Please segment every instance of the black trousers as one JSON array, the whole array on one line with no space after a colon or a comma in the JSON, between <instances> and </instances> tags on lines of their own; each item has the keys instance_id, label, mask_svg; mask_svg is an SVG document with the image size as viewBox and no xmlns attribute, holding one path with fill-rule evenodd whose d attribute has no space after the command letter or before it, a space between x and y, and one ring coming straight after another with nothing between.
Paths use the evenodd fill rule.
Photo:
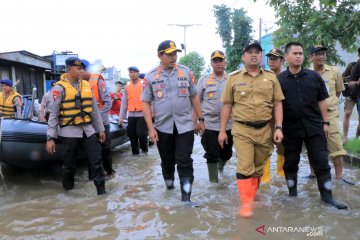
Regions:
<instances>
[{"instance_id":1,"label":"black trousers","mask_svg":"<svg viewBox=\"0 0 360 240\"><path fill-rule=\"evenodd\" d=\"M63 182L66 181L73 182L75 174L76 167L77 153L80 146L82 146L86 154L91 177L94 181L95 184L99 184L105 182L105 176L103 166L101 159L101 147L99 142L95 134L94 134L89 137L87 137L84 132L83 138L75 138L61 137L61 142L65 145L66 149L62 157L63 165Z\"/></svg>"},{"instance_id":2,"label":"black trousers","mask_svg":"<svg viewBox=\"0 0 360 240\"><path fill-rule=\"evenodd\" d=\"M193 165L193 161L191 157L194 141L194 131L184 132L186 133L179 134L175 125L173 134L164 133L157 130L159 142L158 140L157 145L161 160L162 173L165 180L174 180L175 166L177 164L177 169L180 181L180 182L184 182L184 180L188 180L192 183L194 178L193 173L194 172Z\"/></svg>"},{"instance_id":3,"label":"black trousers","mask_svg":"<svg viewBox=\"0 0 360 240\"><path fill-rule=\"evenodd\" d=\"M283 141L284 147L284 154L285 160L283 168L286 178L292 178L296 179L298 170L299 169L298 165L300 161L300 156L302 149L302 145L304 141L306 147L309 158L310 163L313 168L315 173L318 178L323 179L331 178L330 168L328 158L327 141L325 135L316 135L314 136L301 137L297 137L285 136Z\"/></svg>"},{"instance_id":4,"label":"black trousers","mask_svg":"<svg viewBox=\"0 0 360 240\"><path fill-rule=\"evenodd\" d=\"M106 138L104 142L101 144L102 152L102 161L104 169L107 174L111 174L115 172L112 167L111 147L110 129L110 125L104 125L105 129Z\"/></svg>"},{"instance_id":5,"label":"black trousers","mask_svg":"<svg viewBox=\"0 0 360 240\"><path fill-rule=\"evenodd\" d=\"M148 131L146 123L144 119L144 117L128 117L128 119L127 134L130 140L131 145L133 154L138 154L139 152L139 144L141 149L141 150L145 152L148 152L148 138L147 140Z\"/></svg>"},{"instance_id":6,"label":"black trousers","mask_svg":"<svg viewBox=\"0 0 360 240\"><path fill-rule=\"evenodd\" d=\"M209 130L205 129L204 134L203 134L201 139L201 143L205 151L204 158L208 159L207 160L207 163L211 163L218 162L219 157L220 158L225 161L227 161L231 158L232 154L233 139L231 134L231 130L227 130L226 132L228 139L228 144L224 144L224 148L223 148L219 145L218 140L219 131Z\"/></svg>"}]
</instances>

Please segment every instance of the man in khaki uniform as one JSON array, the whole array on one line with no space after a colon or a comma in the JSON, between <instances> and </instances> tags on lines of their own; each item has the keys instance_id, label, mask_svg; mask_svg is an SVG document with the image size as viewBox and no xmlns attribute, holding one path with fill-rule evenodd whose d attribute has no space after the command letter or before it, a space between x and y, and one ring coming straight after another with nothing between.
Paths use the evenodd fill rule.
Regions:
<instances>
[{"instance_id":1,"label":"man in khaki uniform","mask_svg":"<svg viewBox=\"0 0 360 240\"><path fill-rule=\"evenodd\" d=\"M343 157L346 153L343 147L343 143L340 132L339 127L338 97L340 96L341 92L345 89L344 86L341 74L333 67L326 65L325 63L327 51L327 48L321 45L316 45L311 49L310 54L310 58L313 65L312 66L311 70L314 70L319 73L325 82L326 88L328 92L329 96L326 100L328 117L330 124L330 130L329 135L327 141L329 156L332 160L335 168L336 179L344 181L345 183L354 184L342 178L343 162ZM314 177L313 169L311 169L312 174Z\"/></svg>"},{"instance_id":2,"label":"man in khaki uniform","mask_svg":"<svg viewBox=\"0 0 360 240\"><path fill-rule=\"evenodd\" d=\"M224 142L227 143L226 126L232 112L233 125L231 131L238 158L237 169L237 184L242 204L239 211L240 216L249 218L252 214L252 206L258 187L260 178L263 173L263 167L273 148L273 139L277 143L281 142L283 137L282 132L282 121L283 115L281 102L284 98L280 85L274 73L265 70L260 67L262 55L262 48L259 42L253 41L246 44L244 48L242 57L245 67L241 70L230 73L221 99L224 105L221 115L221 125L218 139L220 146L224 147ZM273 115L274 110L275 126L274 136L272 139L272 131L269 122Z\"/></svg>"},{"instance_id":3,"label":"man in khaki uniform","mask_svg":"<svg viewBox=\"0 0 360 240\"><path fill-rule=\"evenodd\" d=\"M276 76L282 71L282 67L284 63L284 59L283 52L279 49L273 48L270 52L265 55L268 57L268 62L270 70L274 72ZM283 166L284 162L284 149L282 144L280 143L281 144L277 144L277 175L280 176L284 176ZM266 162L266 164L264 167L263 175L261 181L263 183L269 183L271 179L270 172L270 168L271 162L269 157Z\"/></svg>"}]
</instances>

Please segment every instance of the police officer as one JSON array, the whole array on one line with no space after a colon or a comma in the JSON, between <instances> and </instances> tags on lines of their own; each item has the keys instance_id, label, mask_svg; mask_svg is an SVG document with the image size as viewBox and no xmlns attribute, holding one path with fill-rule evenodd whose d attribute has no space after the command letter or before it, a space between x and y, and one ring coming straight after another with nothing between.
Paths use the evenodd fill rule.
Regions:
<instances>
[{"instance_id":1,"label":"police officer","mask_svg":"<svg viewBox=\"0 0 360 240\"><path fill-rule=\"evenodd\" d=\"M330 124L327 112L328 107L325 99L329 97L324 81L319 74L311 70L302 67L304 57L302 44L298 42L291 42L285 45L285 58L288 64L288 69L279 74L278 77L286 99L283 100L284 116L283 126L285 158L284 169L286 181L289 191L289 196L297 196L297 178L298 166L303 143L305 143L311 166L313 167L317 178L318 187L323 201L332 205L339 209L347 209L346 205L336 202L333 197L332 193L330 167L328 161L327 138L329 134L329 126Z\"/></svg>"},{"instance_id":2,"label":"police officer","mask_svg":"<svg viewBox=\"0 0 360 240\"><path fill-rule=\"evenodd\" d=\"M121 105L119 120L120 125L122 125L127 113L128 119L127 133L130 140L133 155L139 155L139 144L143 154L148 152L147 132L148 132L145 120L144 118L143 107L141 99L141 95L143 91L144 85L144 81L139 79L139 70L136 66L132 66L128 68L130 80L125 87Z\"/></svg>"},{"instance_id":3,"label":"police officer","mask_svg":"<svg viewBox=\"0 0 360 240\"><path fill-rule=\"evenodd\" d=\"M52 88L56 85L56 81L51 81L50 86L51 86L50 90L47 91L44 95L41 102L41 106L39 116L39 121L42 122L47 122L49 117L50 112L49 114L48 108L50 103L50 100L52 96Z\"/></svg>"},{"instance_id":4,"label":"police officer","mask_svg":"<svg viewBox=\"0 0 360 240\"><path fill-rule=\"evenodd\" d=\"M97 103L101 116L104 125L106 138L104 142L101 143L102 151L102 160L104 169L108 178L115 176L115 171L112 167L111 146L110 129L110 125L109 114L111 107L111 98L109 93L106 87L106 83L104 79L101 74L91 73L92 67L89 61L82 59L82 61L85 67L82 79L89 82Z\"/></svg>"},{"instance_id":5,"label":"police officer","mask_svg":"<svg viewBox=\"0 0 360 240\"><path fill-rule=\"evenodd\" d=\"M187 67L176 64L177 58L177 53L181 52L172 40L167 40L160 43L157 50L160 61L160 65L155 68L145 75L145 86L142 98L144 109L144 115L149 131L149 137L153 142L157 142L157 146L160 153L162 172L167 188L174 189L174 176L176 163L181 187L182 201L190 202L193 180L193 161L191 157L194 140L194 124L192 115L194 110L198 121L200 134L204 129L204 119L202 116L199 98L194 85L195 80L193 74ZM154 113L155 123L152 122L152 110ZM150 108L153 104L153 110Z\"/></svg>"},{"instance_id":6,"label":"police officer","mask_svg":"<svg viewBox=\"0 0 360 240\"><path fill-rule=\"evenodd\" d=\"M341 74L335 68L325 64L327 51L327 48L321 45L316 45L310 49L310 57L312 64L311 70L314 70L321 75L322 79L325 81L325 85L328 92L329 96L326 100L327 106L327 111L328 119L330 123L330 128L329 135L327 140L329 156L332 159L335 169L336 180L337 179L352 185L355 184L344 179L342 175L343 167L343 158L346 153L343 147L343 143L340 132L339 125L338 99L342 91L345 90Z\"/></svg>"},{"instance_id":7,"label":"police officer","mask_svg":"<svg viewBox=\"0 0 360 240\"><path fill-rule=\"evenodd\" d=\"M0 82L2 88L2 92L0 92L0 117L7 118L21 118L21 116L22 96L13 89L13 83L11 80L5 79L0 81Z\"/></svg>"},{"instance_id":8,"label":"police officer","mask_svg":"<svg viewBox=\"0 0 360 240\"><path fill-rule=\"evenodd\" d=\"M207 158L207 163L209 178L210 182L218 183L218 170L222 172L226 162L232 157L232 146L233 144L231 132L232 121L229 121L226 127L226 133L228 137L228 144L225 144L224 148L221 148L218 142L218 136L220 128L220 115L223 105L220 100L227 78L225 71L226 63L225 56L222 51L216 50L211 55L211 66L213 70L212 73L201 76L197 84L197 90L200 100L202 108L202 113L204 117L205 130L201 139L201 143L205 151L204 158Z\"/></svg>"},{"instance_id":9,"label":"police officer","mask_svg":"<svg viewBox=\"0 0 360 240\"><path fill-rule=\"evenodd\" d=\"M243 217L249 217L253 214L252 210L252 206L258 187L260 179L263 173L263 168L267 159L270 155L273 149L273 140L277 143L281 142L283 137L281 129L282 127L282 107L281 100L284 98L278 81L274 73L263 69L260 67L262 56L262 48L259 42L255 41L250 41L244 47L242 57L245 67L241 70L230 73L221 99L224 105L221 115L221 126L218 140L220 145L224 148L224 143L228 143L228 138L226 132L227 123L231 113L233 120L232 133L238 159L237 166L237 184L241 202L241 206L239 210L239 215ZM269 123L273 115L274 111L275 128L274 137Z\"/></svg>"},{"instance_id":10,"label":"police officer","mask_svg":"<svg viewBox=\"0 0 360 240\"><path fill-rule=\"evenodd\" d=\"M271 51L265 55L268 57L268 62L270 70L274 72L276 76L277 75L282 71L282 67L284 63L284 60L283 53L280 49L274 48ZM277 144L277 175L280 176L284 176L283 168L284 158L284 152L283 145L280 143ZM264 172L262 177L261 182L266 183L270 182L271 177L270 176L270 157L269 157L266 162L265 166L264 167ZM272 126L274 125L273 123Z\"/></svg>"},{"instance_id":11,"label":"police officer","mask_svg":"<svg viewBox=\"0 0 360 240\"><path fill-rule=\"evenodd\" d=\"M76 165L77 149L82 145L88 158L89 168L91 169L92 177L97 190L97 195L105 194L105 175L101 160L101 147L99 143L105 141L104 127L95 97L92 92L90 84L86 80L81 80L84 65L79 58L70 57L65 61L67 72L61 75L61 79L53 89L49 109L50 113L48 125L46 149L49 154L52 154L56 151L54 139L59 138L66 147L62 157L63 165L63 171L62 184L65 190L71 190L74 186L74 178ZM99 133L99 140L98 140L95 133Z\"/></svg>"}]
</instances>

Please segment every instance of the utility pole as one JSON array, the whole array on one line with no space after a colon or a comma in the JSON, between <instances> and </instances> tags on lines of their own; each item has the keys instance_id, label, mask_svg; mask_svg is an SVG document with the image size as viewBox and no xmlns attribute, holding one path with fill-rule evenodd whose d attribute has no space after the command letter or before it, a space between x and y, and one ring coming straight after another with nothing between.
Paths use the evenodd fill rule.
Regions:
<instances>
[{"instance_id":1,"label":"utility pole","mask_svg":"<svg viewBox=\"0 0 360 240\"><path fill-rule=\"evenodd\" d=\"M261 42L262 32L262 18L260 18L259 21L259 42Z\"/></svg>"},{"instance_id":2,"label":"utility pole","mask_svg":"<svg viewBox=\"0 0 360 240\"><path fill-rule=\"evenodd\" d=\"M189 27L194 26L198 26L202 24L167 24L170 26L176 26L183 27L184 33L184 55L186 55L186 51L187 47L186 42L186 29Z\"/></svg>"}]
</instances>

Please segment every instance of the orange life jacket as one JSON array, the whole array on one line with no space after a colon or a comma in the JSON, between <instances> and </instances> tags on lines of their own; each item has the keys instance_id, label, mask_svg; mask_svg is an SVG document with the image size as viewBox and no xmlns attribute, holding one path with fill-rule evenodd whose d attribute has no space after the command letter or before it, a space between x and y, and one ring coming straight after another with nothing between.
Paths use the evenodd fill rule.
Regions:
<instances>
[{"instance_id":1,"label":"orange life jacket","mask_svg":"<svg viewBox=\"0 0 360 240\"><path fill-rule=\"evenodd\" d=\"M141 95L143 90L143 80L139 80L137 84L133 84L132 81L128 82L125 88L127 95L128 107L128 111L133 112L138 112L143 111L143 107L141 99Z\"/></svg>"},{"instance_id":2,"label":"orange life jacket","mask_svg":"<svg viewBox=\"0 0 360 240\"><path fill-rule=\"evenodd\" d=\"M101 110L103 106L103 103L99 93L98 84L99 79L103 80L105 83L105 81L101 74L91 74L89 80L90 85L96 100L98 104L98 108Z\"/></svg>"}]
</instances>

